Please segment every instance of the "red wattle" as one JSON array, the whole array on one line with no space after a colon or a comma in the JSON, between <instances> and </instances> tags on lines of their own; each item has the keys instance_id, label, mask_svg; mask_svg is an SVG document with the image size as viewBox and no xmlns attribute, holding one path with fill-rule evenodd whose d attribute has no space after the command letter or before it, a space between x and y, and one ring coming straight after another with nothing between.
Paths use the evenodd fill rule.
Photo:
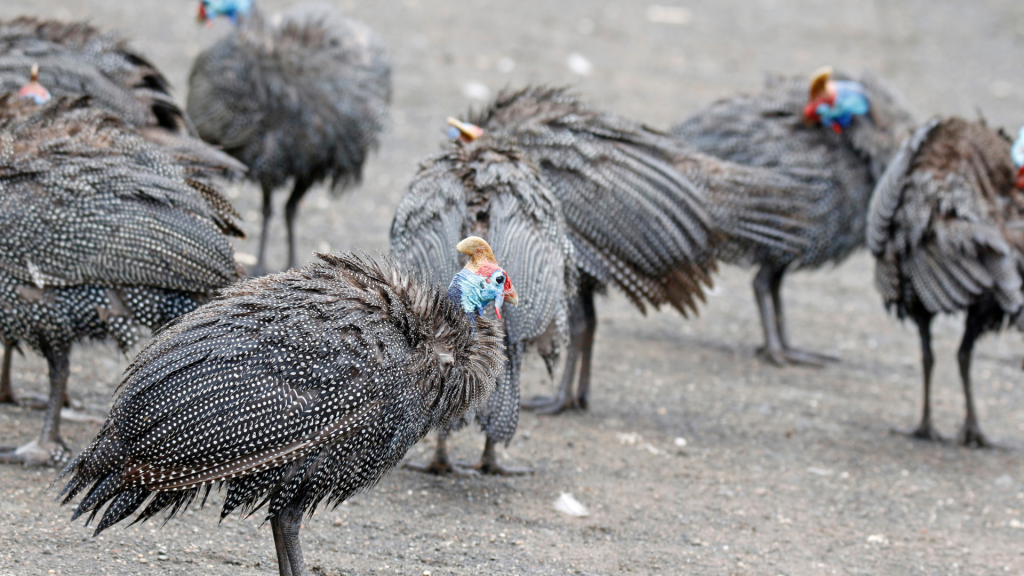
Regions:
<instances>
[{"instance_id":1,"label":"red wattle","mask_svg":"<svg viewBox=\"0 0 1024 576\"><path fill-rule=\"evenodd\" d=\"M1016 184L1016 188L1024 189L1024 165L1019 170L1017 175Z\"/></svg>"},{"instance_id":2,"label":"red wattle","mask_svg":"<svg viewBox=\"0 0 1024 576\"><path fill-rule=\"evenodd\" d=\"M834 122L833 121L832 126L833 131L837 134L842 134L842 128L839 124L838 122Z\"/></svg>"},{"instance_id":3,"label":"red wattle","mask_svg":"<svg viewBox=\"0 0 1024 576\"><path fill-rule=\"evenodd\" d=\"M500 308L496 307L495 306L495 310L497 318L498 319L500 320L501 318Z\"/></svg>"}]
</instances>

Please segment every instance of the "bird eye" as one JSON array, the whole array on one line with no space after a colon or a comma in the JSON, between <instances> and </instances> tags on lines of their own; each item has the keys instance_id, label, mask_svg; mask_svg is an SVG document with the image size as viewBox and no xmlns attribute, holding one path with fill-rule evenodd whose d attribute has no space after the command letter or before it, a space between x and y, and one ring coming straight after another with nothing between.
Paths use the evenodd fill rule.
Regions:
<instances>
[{"instance_id":1,"label":"bird eye","mask_svg":"<svg viewBox=\"0 0 1024 576\"><path fill-rule=\"evenodd\" d=\"M502 284L504 283L504 279L503 276L499 275L495 277L495 283L498 284Z\"/></svg>"}]
</instances>

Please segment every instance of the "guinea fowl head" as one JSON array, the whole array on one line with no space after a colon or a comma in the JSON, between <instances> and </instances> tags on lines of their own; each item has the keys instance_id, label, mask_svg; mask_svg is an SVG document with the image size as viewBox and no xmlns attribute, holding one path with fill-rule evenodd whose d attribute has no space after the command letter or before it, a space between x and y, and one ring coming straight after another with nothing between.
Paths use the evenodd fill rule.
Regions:
<instances>
[{"instance_id":1,"label":"guinea fowl head","mask_svg":"<svg viewBox=\"0 0 1024 576\"><path fill-rule=\"evenodd\" d=\"M1015 165L1018 169L1016 180L1016 187L1024 190L1024 127L1021 127L1017 140L1014 143L1011 149L1011 157Z\"/></svg>"},{"instance_id":2,"label":"guinea fowl head","mask_svg":"<svg viewBox=\"0 0 1024 576\"><path fill-rule=\"evenodd\" d=\"M490 247L486 241L476 236L471 236L461 241L456 247L459 252L470 256L466 265L455 277L450 285L448 294L450 299L461 306L466 313L472 316L481 314L488 303L493 300L497 317L501 319L501 306L505 301L518 306L518 295L507 274L497 263Z\"/></svg>"},{"instance_id":3,"label":"guinea fowl head","mask_svg":"<svg viewBox=\"0 0 1024 576\"><path fill-rule=\"evenodd\" d=\"M197 16L198 22L210 25L219 16L225 16L231 20L235 24L239 23L239 18L249 16L252 9L252 0L200 0Z\"/></svg>"},{"instance_id":4,"label":"guinea fowl head","mask_svg":"<svg viewBox=\"0 0 1024 576\"><path fill-rule=\"evenodd\" d=\"M47 89L38 82L38 65L33 64L31 68L30 77L30 81L19 89L19 98L32 99L36 104L41 106L50 100L51 96Z\"/></svg>"},{"instance_id":5,"label":"guinea fowl head","mask_svg":"<svg viewBox=\"0 0 1024 576\"><path fill-rule=\"evenodd\" d=\"M472 123L464 122L452 117L448 117L447 121L450 127L448 133L450 140L458 139L463 142L468 143L474 141L483 135L484 130Z\"/></svg>"},{"instance_id":6,"label":"guinea fowl head","mask_svg":"<svg viewBox=\"0 0 1024 576\"><path fill-rule=\"evenodd\" d=\"M869 104L862 84L852 81L832 80L832 67L825 66L814 73L810 84L809 98L803 112L804 121L808 126L821 125L830 128L837 133L850 126L853 116L868 114Z\"/></svg>"}]
</instances>

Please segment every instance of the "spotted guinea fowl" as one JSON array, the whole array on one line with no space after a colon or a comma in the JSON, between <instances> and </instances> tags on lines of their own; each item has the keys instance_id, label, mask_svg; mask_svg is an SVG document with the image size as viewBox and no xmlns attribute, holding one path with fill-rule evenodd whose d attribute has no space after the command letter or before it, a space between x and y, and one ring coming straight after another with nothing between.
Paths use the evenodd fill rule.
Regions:
<instances>
[{"instance_id":1,"label":"spotted guinea fowl","mask_svg":"<svg viewBox=\"0 0 1024 576\"><path fill-rule=\"evenodd\" d=\"M830 69L823 69L813 77L809 100L805 83L798 78L770 78L763 93L726 99L696 113L671 129L673 134L703 152L737 163L801 175L810 192L793 199L792 218L808 224L799 234L807 243L804 250L797 252L771 250L739 240L722 256L725 262L759 266L753 285L765 338L764 357L774 364L800 363L819 364L835 358L791 346L783 312L781 288L784 275L792 270L818 268L825 264L841 262L863 244L868 205L874 185L901 141L915 129L914 119L896 97L870 74L855 82L841 75L832 80Z\"/></svg>"},{"instance_id":2,"label":"spotted guinea fowl","mask_svg":"<svg viewBox=\"0 0 1024 576\"><path fill-rule=\"evenodd\" d=\"M68 359L72 343L86 339L113 339L124 351L137 340L140 327L154 328L194 308L212 292L234 281L238 274L227 235L236 232L230 205L204 177L218 171L229 172L234 165L207 166L187 152L148 143L136 130L102 110L90 106L89 98L54 100L42 106L10 94L0 98L0 231L0 336L7 342L18 342L43 355L48 362L51 390L41 439L20 447L0 450L0 461L39 464L66 459L67 449L58 430L68 374Z\"/></svg>"},{"instance_id":3,"label":"spotted guinea fowl","mask_svg":"<svg viewBox=\"0 0 1024 576\"><path fill-rule=\"evenodd\" d=\"M497 460L496 445L509 442L516 431L519 412L519 385L522 360L528 348L536 348L551 368L568 336L568 310L576 285L571 245L559 202L542 181L536 167L511 144L486 136L469 143L456 142L424 162L399 205L391 230L391 253L434 282L451 276L461 265L457 254L445 249L455 239L470 234L486 238L523 293L529 295L520 305L503 313L507 361L488 403L475 413L486 435L485 449L476 470L496 474L522 473L526 470L502 466ZM447 430L442 429L432 462L421 470L441 474L453 471L446 447Z\"/></svg>"},{"instance_id":4,"label":"spotted guinea fowl","mask_svg":"<svg viewBox=\"0 0 1024 576\"><path fill-rule=\"evenodd\" d=\"M226 490L221 518L236 510L247 515L264 507L272 527L282 576L306 576L298 535L303 516L312 513L322 501L336 506L357 492L370 488L399 462L409 448L433 428L445 426L485 400L504 364L500 324L479 315L491 300L500 308L504 298L514 297L514 290L483 240L471 236L456 247L472 258L446 291L406 273L388 258L381 265L349 254L319 255L321 262L279 274L252 279L224 291L223 295L161 331L127 370L112 412L96 439L61 474L70 478L62 493L65 504L84 492L73 517L88 513L90 522L106 503L96 534L134 513L152 496L135 521L144 520L164 511L171 517L216 483Z\"/></svg>"},{"instance_id":5,"label":"spotted guinea fowl","mask_svg":"<svg viewBox=\"0 0 1024 576\"><path fill-rule=\"evenodd\" d=\"M574 262L579 274L578 294L570 315L570 342L565 370L556 396L534 398L523 406L550 413L587 406L596 317L593 296L609 284L620 288L640 310L668 304L685 314L695 313L716 268L716 259L725 239L736 236L780 250L796 250L800 240L786 229L800 224L787 216L793 202L774 191L800 189L790 177L727 163L683 148L675 139L626 118L592 108L564 88L532 87L501 93L489 107L470 117L471 123L452 122L466 142L488 133L508 142L539 168L542 180L560 202L574 249ZM571 393L577 362L580 366L576 395Z\"/></svg>"},{"instance_id":6,"label":"spotted guinea fowl","mask_svg":"<svg viewBox=\"0 0 1024 576\"><path fill-rule=\"evenodd\" d=\"M335 190L359 182L368 153L377 146L386 119L391 92L390 63L381 39L370 28L323 5L300 6L285 13L278 24L265 17L247 0L201 0L200 19L209 21L223 14L237 24L236 30L197 57L190 76L187 110L203 140L217 145L249 167L248 177L262 187L263 219L255 276L266 272L265 248L272 211L272 193L291 179L295 181L284 210L289 245L288 268L297 265L293 225L299 202L310 187L329 177Z\"/></svg>"},{"instance_id":7,"label":"spotted guinea fowl","mask_svg":"<svg viewBox=\"0 0 1024 576\"><path fill-rule=\"evenodd\" d=\"M1024 130L1012 156L1010 139L981 120L972 122L958 118L931 121L904 142L878 184L870 206L866 242L876 258L875 282L886 306L902 319L911 318L918 327L922 350L924 401L920 425L909 434L920 439L941 440L932 423L930 403L933 358L930 327L933 316L966 311L965 332L957 355L966 404L966 417L958 439L966 446L982 447L990 445L980 428L972 397L970 367L974 343L984 332L1000 330L1007 323L1024 330Z\"/></svg>"},{"instance_id":8,"label":"spotted guinea fowl","mask_svg":"<svg viewBox=\"0 0 1024 576\"><path fill-rule=\"evenodd\" d=\"M238 165L230 158L191 136L189 119L170 97L168 80L118 33L103 32L87 23L21 17L0 22L0 94L15 92L42 105L53 97L90 96L92 104L136 127L144 138L156 144L167 146L179 156L189 158L192 172L204 170L208 166ZM2 369L0 373L0 402L17 402L10 388L10 350L15 343L5 342Z\"/></svg>"}]
</instances>

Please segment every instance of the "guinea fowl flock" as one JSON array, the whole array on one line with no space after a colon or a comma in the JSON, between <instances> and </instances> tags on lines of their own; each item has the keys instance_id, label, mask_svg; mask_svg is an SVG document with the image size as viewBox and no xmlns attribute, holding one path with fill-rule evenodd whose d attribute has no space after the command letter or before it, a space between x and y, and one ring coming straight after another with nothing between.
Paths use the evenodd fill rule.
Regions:
<instances>
[{"instance_id":1,"label":"guinea fowl flock","mask_svg":"<svg viewBox=\"0 0 1024 576\"><path fill-rule=\"evenodd\" d=\"M752 285L764 333L763 359L774 364L820 364L837 359L791 345L780 292L786 273L841 262L865 244L876 259L875 283L886 308L919 328L925 401L915 438L941 440L930 413L933 360L930 326L935 315L967 312L958 358L967 411L959 441L967 447L990 446L980 427L971 391L970 360L978 336L1011 325L1024 331L1024 129L1015 140L981 120L935 119L921 124L881 81L868 73L858 79L825 68L805 79L772 77L762 93L719 100L665 132L596 108L565 88L535 86L501 92L486 108L449 121L452 139L422 163L397 208L390 232L391 254L378 262L352 253L317 254L319 261L296 269L295 218L304 193L324 180L337 190L356 184L387 123L392 69L384 45L373 30L324 6L301 6L278 17L266 17L248 0L201 0L199 19L229 18L235 29L195 59L186 109L175 104L164 76L123 38L86 24L21 18L0 23L0 337L4 346L0 402L15 403L10 374L13 349L36 352L48 361L50 386L42 434L27 445L0 447L0 462L63 466L63 504L81 497L73 516L99 517L97 533L129 517L174 516L216 485L226 492L221 514L264 512L271 524L281 575L307 575L298 536L303 516L371 487L432 429L439 435L432 461L408 467L436 474L468 471L449 460L447 437L473 419L487 435L483 456L470 470L490 474L521 474L530 470L499 464L496 448L514 438L521 407L549 414L588 407L597 320L594 297L613 286L642 311L667 305L685 316L698 313L722 263L758 268ZM111 340L128 353L144 328L154 333L123 376L110 415L94 441L75 457L60 433L72 346L85 340ZM232 238L243 237L236 212L221 191L226 181L245 178L260 186L264 210L257 263L250 274L236 264ZM285 210L289 271L264 275L273 191L291 183ZM560 383L553 397L519 398L523 361L534 348L553 375L565 355Z\"/></svg>"}]
</instances>

